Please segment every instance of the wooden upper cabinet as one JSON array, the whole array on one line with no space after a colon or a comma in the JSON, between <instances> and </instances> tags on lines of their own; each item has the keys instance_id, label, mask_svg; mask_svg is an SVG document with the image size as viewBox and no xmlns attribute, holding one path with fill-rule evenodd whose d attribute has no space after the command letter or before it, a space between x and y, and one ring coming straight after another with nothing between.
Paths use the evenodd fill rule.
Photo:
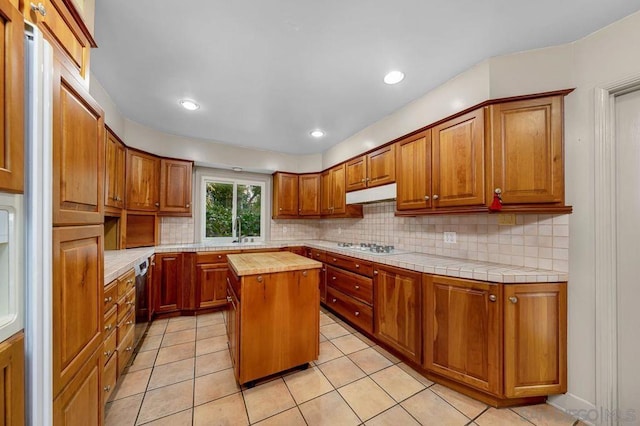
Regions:
<instances>
[{"instance_id":1,"label":"wooden upper cabinet","mask_svg":"<svg viewBox=\"0 0 640 426\"><path fill-rule=\"evenodd\" d=\"M567 389L567 332L566 283L553 283L549 284L504 285L504 314L505 318L504 335L504 352L505 396L513 398L565 393Z\"/></svg>"},{"instance_id":2,"label":"wooden upper cabinet","mask_svg":"<svg viewBox=\"0 0 640 426\"><path fill-rule=\"evenodd\" d=\"M367 184L367 165L366 154L357 158L351 160L346 163L346 190L347 192L366 188Z\"/></svg>"},{"instance_id":3,"label":"wooden upper cabinet","mask_svg":"<svg viewBox=\"0 0 640 426\"><path fill-rule=\"evenodd\" d=\"M376 337L417 363L421 363L422 347L421 301L422 289L422 274L415 272L383 265L374 264L374 301L375 323L374 332Z\"/></svg>"},{"instance_id":4,"label":"wooden upper cabinet","mask_svg":"<svg viewBox=\"0 0 640 426\"><path fill-rule=\"evenodd\" d=\"M52 370L54 398L76 376L97 349L103 344L101 324L103 320L104 292L103 251L103 225L88 225L90 226L53 227L53 276L52 298L53 302L52 313L53 334L52 343L53 353Z\"/></svg>"},{"instance_id":5,"label":"wooden upper cabinet","mask_svg":"<svg viewBox=\"0 0 640 426\"><path fill-rule=\"evenodd\" d=\"M330 198L332 206L331 209L331 214L342 214L346 213L346 193L345 186L346 178L345 176L346 168L344 163L330 169L331 180L330 187Z\"/></svg>"},{"instance_id":6,"label":"wooden upper cabinet","mask_svg":"<svg viewBox=\"0 0 640 426\"><path fill-rule=\"evenodd\" d=\"M40 0L36 1L21 1L24 17L38 26L43 32L46 38L51 41L63 55L59 58L67 69L77 74L81 80L88 83L89 69L90 49L97 46L90 31L82 20L75 7L69 7L69 1L61 0ZM32 4L40 6L32 10Z\"/></svg>"},{"instance_id":7,"label":"wooden upper cabinet","mask_svg":"<svg viewBox=\"0 0 640 426\"><path fill-rule=\"evenodd\" d=\"M481 108L436 126L432 130L432 198L434 207L444 207L481 205L485 204L484 187L484 109Z\"/></svg>"},{"instance_id":8,"label":"wooden upper cabinet","mask_svg":"<svg viewBox=\"0 0 640 426\"><path fill-rule=\"evenodd\" d=\"M502 103L490 106L490 137L488 142L487 201L491 202L495 190L500 188L503 205L547 203L564 204L563 135L563 95Z\"/></svg>"},{"instance_id":9,"label":"wooden upper cabinet","mask_svg":"<svg viewBox=\"0 0 640 426\"><path fill-rule=\"evenodd\" d=\"M274 191L272 207L272 218L293 217L298 217L298 195L299 191L298 186L298 175L293 173L276 172L273 176L273 191Z\"/></svg>"},{"instance_id":10,"label":"wooden upper cabinet","mask_svg":"<svg viewBox=\"0 0 640 426\"><path fill-rule=\"evenodd\" d=\"M24 23L21 13L7 0L0 0L0 58L1 62L0 70L0 191L23 192L24 188L24 68Z\"/></svg>"},{"instance_id":11,"label":"wooden upper cabinet","mask_svg":"<svg viewBox=\"0 0 640 426\"><path fill-rule=\"evenodd\" d=\"M346 163L346 192L392 183L395 181L395 145L389 145L375 151L352 160Z\"/></svg>"},{"instance_id":12,"label":"wooden upper cabinet","mask_svg":"<svg viewBox=\"0 0 640 426\"><path fill-rule=\"evenodd\" d=\"M125 191L125 176L126 148L119 138L111 131L108 128L106 134L105 157L105 183L104 188L105 198L104 202L105 208L121 209L124 207Z\"/></svg>"},{"instance_id":13,"label":"wooden upper cabinet","mask_svg":"<svg viewBox=\"0 0 640 426\"><path fill-rule=\"evenodd\" d=\"M160 206L159 197L159 189L160 159L153 155L133 149L127 148L126 167L126 208L129 210L152 211L157 211Z\"/></svg>"},{"instance_id":14,"label":"wooden upper cabinet","mask_svg":"<svg viewBox=\"0 0 640 426\"><path fill-rule=\"evenodd\" d=\"M425 209L431 207L431 129L425 131L407 138L396 143L396 175L397 191L396 206L397 210L404 210Z\"/></svg>"},{"instance_id":15,"label":"wooden upper cabinet","mask_svg":"<svg viewBox=\"0 0 640 426\"><path fill-rule=\"evenodd\" d=\"M103 111L87 92L58 61L54 60L53 91L53 120L52 125L53 141L53 225L103 223L104 194L104 124Z\"/></svg>"},{"instance_id":16,"label":"wooden upper cabinet","mask_svg":"<svg viewBox=\"0 0 640 426\"><path fill-rule=\"evenodd\" d=\"M184 216L191 216L192 190L192 162L182 160L166 159L162 158L160 164L161 164L160 193L160 209L159 214L165 215Z\"/></svg>"},{"instance_id":17,"label":"wooden upper cabinet","mask_svg":"<svg viewBox=\"0 0 640 426\"><path fill-rule=\"evenodd\" d=\"M327 215L331 214L332 199L331 198L331 174L328 169L320 174L320 183L321 195L320 199L321 211L321 215Z\"/></svg>"},{"instance_id":18,"label":"wooden upper cabinet","mask_svg":"<svg viewBox=\"0 0 640 426\"><path fill-rule=\"evenodd\" d=\"M298 184L299 188L298 201L298 214L301 216L316 216L320 215L320 174L316 173L314 174L307 174L299 175Z\"/></svg>"},{"instance_id":19,"label":"wooden upper cabinet","mask_svg":"<svg viewBox=\"0 0 640 426\"><path fill-rule=\"evenodd\" d=\"M500 394L502 383L501 357L502 307L501 285L475 281L431 275L425 275L425 301L423 309L425 330L424 347L424 367L428 370L493 394Z\"/></svg>"}]
</instances>

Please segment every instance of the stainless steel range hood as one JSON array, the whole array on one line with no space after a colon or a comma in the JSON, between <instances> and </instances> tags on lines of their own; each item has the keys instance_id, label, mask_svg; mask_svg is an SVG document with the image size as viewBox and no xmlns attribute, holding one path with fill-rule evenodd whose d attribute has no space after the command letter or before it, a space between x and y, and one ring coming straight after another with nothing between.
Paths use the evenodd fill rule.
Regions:
<instances>
[{"instance_id":1,"label":"stainless steel range hood","mask_svg":"<svg viewBox=\"0 0 640 426\"><path fill-rule=\"evenodd\" d=\"M366 204L387 201L391 201L396 199L396 183L390 184L367 189L349 192L346 195L346 204Z\"/></svg>"}]
</instances>

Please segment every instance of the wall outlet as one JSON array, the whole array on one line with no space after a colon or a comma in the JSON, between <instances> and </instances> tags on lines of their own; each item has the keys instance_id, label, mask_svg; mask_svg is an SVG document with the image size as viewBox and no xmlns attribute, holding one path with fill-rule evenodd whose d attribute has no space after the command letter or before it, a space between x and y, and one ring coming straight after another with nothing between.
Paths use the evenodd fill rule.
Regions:
<instances>
[{"instance_id":1,"label":"wall outlet","mask_svg":"<svg viewBox=\"0 0 640 426\"><path fill-rule=\"evenodd\" d=\"M498 214L498 225L516 225L516 215L514 214Z\"/></svg>"},{"instance_id":2,"label":"wall outlet","mask_svg":"<svg viewBox=\"0 0 640 426\"><path fill-rule=\"evenodd\" d=\"M285 225L283 228L283 233L287 233L288 229Z\"/></svg>"},{"instance_id":3,"label":"wall outlet","mask_svg":"<svg viewBox=\"0 0 640 426\"><path fill-rule=\"evenodd\" d=\"M453 244L457 242L457 233L455 232L444 232L443 235L443 239L444 243Z\"/></svg>"}]
</instances>

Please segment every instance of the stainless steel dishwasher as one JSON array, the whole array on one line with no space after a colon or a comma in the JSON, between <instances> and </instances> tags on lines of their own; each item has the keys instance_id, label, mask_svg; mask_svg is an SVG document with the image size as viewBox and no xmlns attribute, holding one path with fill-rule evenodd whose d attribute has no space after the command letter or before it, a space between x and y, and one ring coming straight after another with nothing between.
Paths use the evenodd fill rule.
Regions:
<instances>
[{"instance_id":1,"label":"stainless steel dishwasher","mask_svg":"<svg viewBox=\"0 0 640 426\"><path fill-rule=\"evenodd\" d=\"M136 319L134 337L134 348L137 348L139 341L144 335L149 325L149 316L150 312L149 307L149 284L147 281L147 277L149 265L149 260L146 259L134 265L136 293L135 306L135 317Z\"/></svg>"}]
</instances>

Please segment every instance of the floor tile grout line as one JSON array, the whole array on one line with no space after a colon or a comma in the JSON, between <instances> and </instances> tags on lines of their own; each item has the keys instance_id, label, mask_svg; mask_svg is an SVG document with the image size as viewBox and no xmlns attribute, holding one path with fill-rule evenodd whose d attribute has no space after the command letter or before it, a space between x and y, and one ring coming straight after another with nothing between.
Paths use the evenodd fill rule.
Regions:
<instances>
[{"instance_id":1,"label":"floor tile grout line","mask_svg":"<svg viewBox=\"0 0 640 426\"><path fill-rule=\"evenodd\" d=\"M519 413L512 409L512 407L507 408L507 409L519 416L519 417L523 419L527 422L534 425L538 425L537 424L527 418Z\"/></svg>"},{"instance_id":2,"label":"floor tile grout line","mask_svg":"<svg viewBox=\"0 0 640 426\"><path fill-rule=\"evenodd\" d=\"M482 411L473 418L471 420L468 424L474 423L476 419L477 420L480 417L491 408L488 406L486 406Z\"/></svg>"}]
</instances>

